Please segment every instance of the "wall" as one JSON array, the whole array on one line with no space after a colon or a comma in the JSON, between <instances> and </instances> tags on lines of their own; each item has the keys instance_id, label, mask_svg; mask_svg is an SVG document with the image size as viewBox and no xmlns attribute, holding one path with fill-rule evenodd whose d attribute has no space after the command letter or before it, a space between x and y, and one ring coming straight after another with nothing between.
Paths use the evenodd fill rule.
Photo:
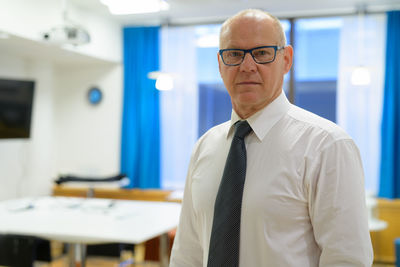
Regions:
<instances>
[{"instance_id":1,"label":"wall","mask_svg":"<svg viewBox=\"0 0 400 267\"><path fill-rule=\"evenodd\" d=\"M57 119L54 125L56 137L60 139L57 143L57 171L61 174L70 173L80 175L100 176L117 174L119 170L120 156L121 115L122 109L122 66L97 66L88 68L59 68L57 73L58 87L55 91L55 115ZM89 104L87 100L87 92L91 86L99 87L103 93L103 101L98 105L94 106Z\"/></svg>"},{"instance_id":2,"label":"wall","mask_svg":"<svg viewBox=\"0 0 400 267\"><path fill-rule=\"evenodd\" d=\"M59 174L72 173L79 175L95 175L104 176L119 173L119 160L122 102L121 27L113 21L70 7L72 17L76 22L80 18L85 18L79 22L87 28L92 38L91 44L71 49L78 55L71 57L79 59L79 64L58 58L62 53L56 54L53 58L46 55L46 49L33 49L31 53L43 52L43 58L41 55L27 56L27 52L21 53L1 44L7 41L0 39L0 78L32 79L36 82L33 107L31 135L30 139L16 139L0 140L0 200L24 196L46 195L50 194L53 181ZM0 31L6 32L31 40L38 40L41 32L61 23L60 7L62 1L44 0L0 0ZM99 86L103 90L104 100L97 106L90 106L86 100L87 90L93 85ZM38 45L45 45L38 41ZM25 48L29 53L29 46Z\"/></svg>"},{"instance_id":3,"label":"wall","mask_svg":"<svg viewBox=\"0 0 400 267\"><path fill-rule=\"evenodd\" d=\"M52 67L50 62L34 62L21 58L16 55L5 54L2 50L0 53L0 77L10 78L35 80L34 104L33 106L31 128L31 139L18 139L0 140L0 199L4 199L26 195L45 194L50 186L50 178L54 168L53 153L53 147L54 141L52 125L53 105L52 101L53 95L52 88L53 82Z\"/></svg>"}]
</instances>

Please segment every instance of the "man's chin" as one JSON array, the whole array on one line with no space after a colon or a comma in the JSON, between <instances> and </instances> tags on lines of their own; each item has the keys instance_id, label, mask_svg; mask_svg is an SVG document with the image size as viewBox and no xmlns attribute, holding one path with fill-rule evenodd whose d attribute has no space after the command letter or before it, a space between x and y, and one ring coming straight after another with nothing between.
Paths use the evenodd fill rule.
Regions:
<instances>
[{"instance_id":1,"label":"man's chin","mask_svg":"<svg viewBox=\"0 0 400 267\"><path fill-rule=\"evenodd\" d=\"M247 96L242 95L241 96L236 98L235 101L235 106L241 110L245 110L250 111L250 110L254 112L258 111L265 107L269 102L270 101L264 100L265 101L260 101L260 97L257 95L245 95Z\"/></svg>"},{"instance_id":2,"label":"man's chin","mask_svg":"<svg viewBox=\"0 0 400 267\"><path fill-rule=\"evenodd\" d=\"M237 102L242 105L256 105L260 100L260 98L256 93L250 92L246 93L244 93L240 94L237 98Z\"/></svg>"}]
</instances>

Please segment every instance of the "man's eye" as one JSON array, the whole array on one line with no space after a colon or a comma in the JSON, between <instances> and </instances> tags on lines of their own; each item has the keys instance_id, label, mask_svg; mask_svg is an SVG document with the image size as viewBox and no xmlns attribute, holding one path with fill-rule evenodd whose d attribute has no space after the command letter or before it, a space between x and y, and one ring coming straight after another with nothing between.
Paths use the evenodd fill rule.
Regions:
<instances>
[{"instance_id":1,"label":"man's eye","mask_svg":"<svg viewBox=\"0 0 400 267\"><path fill-rule=\"evenodd\" d=\"M256 50L258 51L254 51L254 56L265 56L270 55L270 52L267 50Z\"/></svg>"},{"instance_id":2,"label":"man's eye","mask_svg":"<svg viewBox=\"0 0 400 267\"><path fill-rule=\"evenodd\" d=\"M231 52L227 55L230 57L241 57L242 55L243 54L239 51L229 51Z\"/></svg>"}]
</instances>

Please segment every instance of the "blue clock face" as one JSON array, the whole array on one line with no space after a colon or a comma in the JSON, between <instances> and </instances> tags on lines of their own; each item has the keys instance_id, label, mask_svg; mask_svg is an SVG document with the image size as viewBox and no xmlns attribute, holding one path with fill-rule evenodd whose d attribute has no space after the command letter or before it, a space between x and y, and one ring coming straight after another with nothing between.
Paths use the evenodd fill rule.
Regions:
<instances>
[{"instance_id":1,"label":"blue clock face","mask_svg":"<svg viewBox=\"0 0 400 267\"><path fill-rule=\"evenodd\" d=\"M102 99L102 94L101 89L93 87L95 88L91 88L88 93L88 99L91 104L95 105L100 103Z\"/></svg>"}]
</instances>

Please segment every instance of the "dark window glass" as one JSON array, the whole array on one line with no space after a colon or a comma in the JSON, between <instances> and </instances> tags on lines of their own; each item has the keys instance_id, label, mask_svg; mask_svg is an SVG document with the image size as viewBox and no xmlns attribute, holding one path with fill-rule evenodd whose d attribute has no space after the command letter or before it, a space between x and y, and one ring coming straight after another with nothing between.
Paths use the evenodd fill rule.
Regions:
<instances>
[{"instance_id":1,"label":"dark window glass","mask_svg":"<svg viewBox=\"0 0 400 267\"><path fill-rule=\"evenodd\" d=\"M340 31L341 23L341 18L314 18L312 19L300 19L295 22L295 86L294 90L295 94L295 104L332 121L336 123L336 90Z\"/></svg>"}]
</instances>

